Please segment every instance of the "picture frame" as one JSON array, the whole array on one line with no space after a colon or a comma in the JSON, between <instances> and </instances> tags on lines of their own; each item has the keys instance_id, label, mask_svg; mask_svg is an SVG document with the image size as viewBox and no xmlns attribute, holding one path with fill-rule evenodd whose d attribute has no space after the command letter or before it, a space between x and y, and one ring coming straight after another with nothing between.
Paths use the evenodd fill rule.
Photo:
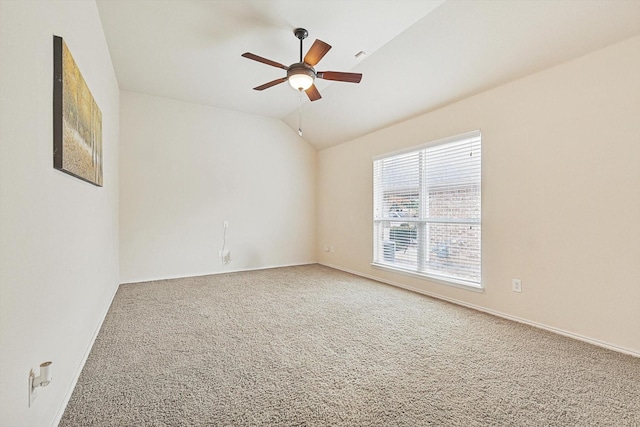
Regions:
<instances>
[{"instance_id":1,"label":"picture frame","mask_svg":"<svg viewBox=\"0 0 640 427\"><path fill-rule=\"evenodd\" d=\"M102 114L63 38L53 35L53 160L54 168L99 187L103 187L102 142Z\"/></svg>"}]
</instances>

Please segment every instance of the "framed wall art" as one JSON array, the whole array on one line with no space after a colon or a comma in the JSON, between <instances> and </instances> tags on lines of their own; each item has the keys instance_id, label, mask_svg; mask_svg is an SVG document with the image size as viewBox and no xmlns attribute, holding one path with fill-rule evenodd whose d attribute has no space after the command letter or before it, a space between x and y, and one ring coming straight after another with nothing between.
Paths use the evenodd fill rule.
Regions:
<instances>
[{"instance_id":1,"label":"framed wall art","mask_svg":"<svg viewBox=\"0 0 640 427\"><path fill-rule=\"evenodd\" d=\"M53 40L54 52L53 58L54 66L53 97L53 158L54 168L74 176L97 186L103 186L102 150L102 114L91 93L63 38L55 35Z\"/></svg>"}]
</instances>

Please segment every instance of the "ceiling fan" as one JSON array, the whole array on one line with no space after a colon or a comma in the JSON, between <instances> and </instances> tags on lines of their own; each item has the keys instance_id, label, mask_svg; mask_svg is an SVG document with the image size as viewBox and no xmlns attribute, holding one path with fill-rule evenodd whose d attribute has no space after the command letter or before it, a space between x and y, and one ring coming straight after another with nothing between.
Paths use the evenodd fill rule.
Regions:
<instances>
[{"instance_id":1,"label":"ceiling fan","mask_svg":"<svg viewBox=\"0 0 640 427\"><path fill-rule=\"evenodd\" d=\"M362 74L358 73L337 72L331 71L315 71L314 67L324 56L331 49L330 45L318 39L317 38L303 59L303 41L308 35L308 31L303 28L298 28L293 31L295 35L300 41L300 61L289 66L270 60L248 52L242 54L243 57L286 70L287 76L283 77L253 88L255 90L261 91L287 81L296 90L305 92L311 101L316 101L322 97L314 84L316 78L328 80L356 83L361 82Z\"/></svg>"}]
</instances>

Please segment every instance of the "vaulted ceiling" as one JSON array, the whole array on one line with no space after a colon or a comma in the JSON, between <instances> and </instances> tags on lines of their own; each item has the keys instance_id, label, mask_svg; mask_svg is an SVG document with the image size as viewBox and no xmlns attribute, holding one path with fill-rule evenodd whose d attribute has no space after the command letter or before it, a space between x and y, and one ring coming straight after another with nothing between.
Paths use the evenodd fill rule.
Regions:
<instances>
[{"instance_id":1,"label":"vaulted ceiling","mask_svg":"<svg viewBox=\"0 0 640 427\"><path fill-rule=\"evenodd\" d=\"M259 92L251 88L286 75L284 70L242 58L241 53L250 52L287 65L299 61L299 42L293 34L293 28L304 27L310 32L303 45L305 52L316 38L334 46L315 68L319 70L360 72L364 75L360 84L316 80L323 98L312 103L302 97L303 138L317 149L329 147L438 108L471 95L640 34L640 1L636 0L315 0L147 0L128 1L96 0L117 77L121 89L215 107L281 119L294 130L298 129L300 95L286 83ZM359 60L354 56L362 50L367 55Z\"/></svg>"}]
</instances>

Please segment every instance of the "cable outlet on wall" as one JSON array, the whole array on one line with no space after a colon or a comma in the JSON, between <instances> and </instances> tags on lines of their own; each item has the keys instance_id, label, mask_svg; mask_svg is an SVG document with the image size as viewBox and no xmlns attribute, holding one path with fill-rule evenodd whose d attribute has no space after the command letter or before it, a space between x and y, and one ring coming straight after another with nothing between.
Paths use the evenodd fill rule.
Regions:
<instances>
[{"instance_id":1,"label":"cable outlet on wall","mask_svg":"<svg viewBox=\"0 0 640 427\"><path fill-rule=\"evenodd\" d=\"M515 292L522 292L522 284L520 279L512 279L512 290Z\"/></svg>"},{"instance_id":2,"label":"cable outlet on wall","mask_svg":"<svg viewBox=\"0 0 640 427\"><path fill-rule=\"evenodd\" d=\"M29 407L31 407L35 402L37 398L37 389L33 387L33 379L36 377L35 372L32 368L29 373L28 385Z\"/></svg>"},{"instance_id":3,"label":"cable outlet on wall","mask_svg":"<svg viewBox=\"0 0 640 427\"><path fill-rule=\"evenodd\" d=\"M223 227L224 229L228 229L229 227L229 222L228 220L224 220L223 223Z\"/></svg>"},{"instance_id":4,"label":"cable outlet on wall","mask_svg":"<svg viewBox=\"0 0 640 427\"><path fill-rule=\"evenodd\" d=\"M51 371L52 365L52 361L41 363L38 376L35 370L31 369L29 373L28 383L29 397L29 408L33 405L37 397L37 389L40 387L45 387L49 385L52 380L52 375Z\"/></svg>"},{"instance_id":5,"label":"cable outlet on wall","mask_svg":"<svg viewBox=\"0 0 640 427\"><path fill-rule=\"evenodd\" d=\"M230 250L226 249L224 249L219 251L219 257L223 265L224 264L229 264L227 263L231 262Z\"/></svg>"}]
</instances>

